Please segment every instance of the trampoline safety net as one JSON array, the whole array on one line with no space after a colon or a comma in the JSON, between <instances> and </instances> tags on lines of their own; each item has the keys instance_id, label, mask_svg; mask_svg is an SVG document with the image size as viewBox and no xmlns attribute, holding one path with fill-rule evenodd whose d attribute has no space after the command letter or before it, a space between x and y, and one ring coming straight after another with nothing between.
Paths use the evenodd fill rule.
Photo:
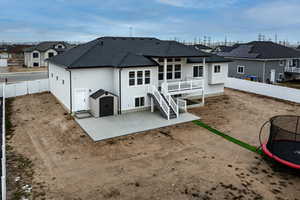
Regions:
<instances>
[{"instance_id":1,"label":"trampoline safety net","mask_svg":"<svg viewBox=\"0 0 300 200\"><path fill-rule=\"evenodd\" d=\"M270 119L271 124L270 129L270 133L267 145L267 147L271 153L282 159L295 164L300 165L300 116L276 116Z\"/></svg>"}]
</instances>

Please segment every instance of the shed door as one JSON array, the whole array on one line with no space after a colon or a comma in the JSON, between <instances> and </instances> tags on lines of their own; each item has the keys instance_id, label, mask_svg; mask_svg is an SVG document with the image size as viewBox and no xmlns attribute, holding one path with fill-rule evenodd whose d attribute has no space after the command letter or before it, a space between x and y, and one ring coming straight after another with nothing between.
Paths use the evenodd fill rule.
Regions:
<instances>
[{"instance_id":1,"label":"shed door","mask_svg":"<svg viewBox=\"0 0 300 200\"><path fill-rule=\"evenodd\" d=\"M113 115L114 107L114 97L110 96L106 97L104 97L99 99L99 104L100 104L99 108L100 108L99 112L99 116L101 117Z\"/></svg>"},{"instance_id":2,"label":"shed door","mask_svg":"<svg viewBox=\"0 0 300 200\"><path fill-rule=\"evenodd\" d=\"M273 69L271 71L270 81L273 83L275 83L276 71L277 70Z\"/></svg>"}]
</instances>

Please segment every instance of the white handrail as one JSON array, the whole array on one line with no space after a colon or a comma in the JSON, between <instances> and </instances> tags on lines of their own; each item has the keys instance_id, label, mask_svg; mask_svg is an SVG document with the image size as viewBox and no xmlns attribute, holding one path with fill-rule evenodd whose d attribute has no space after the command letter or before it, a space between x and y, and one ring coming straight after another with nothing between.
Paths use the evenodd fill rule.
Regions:
<instances>
[{"instance_id":1,"label":"white handrail","mask_svg":"<svg viewBox=\"0 0 300 200\"><path fill-rule=\"evenodd\" d=\"M300 68L294 67L285 67L285 72L291 72L300 73Z\"/></svg>"},{"instance_id":2,"label":"white handrail","mask_svg":"<svg viewBox=\"0 0 300 200\"><path fill-rule=\"evenodd\" d=\"M165 94L165 96L167 100L168 103L171 107L175 113L178 118L179 115L179 110L178 106L171 96L170 94Z\"/></svg>"},{"instance_id":3,"label":"white handrail","mask_svg":"<svg viewBox=\"0 0 300 200\"><path fill-rule=\"evenodd\" d=\"M167 116L168 121L170 118L170 108L166 101L165 100L157 89L154 85L150 85L152 86L149 86L149 93L151 93L156 99L162 109Z\"/></svg>"}]
</instances>

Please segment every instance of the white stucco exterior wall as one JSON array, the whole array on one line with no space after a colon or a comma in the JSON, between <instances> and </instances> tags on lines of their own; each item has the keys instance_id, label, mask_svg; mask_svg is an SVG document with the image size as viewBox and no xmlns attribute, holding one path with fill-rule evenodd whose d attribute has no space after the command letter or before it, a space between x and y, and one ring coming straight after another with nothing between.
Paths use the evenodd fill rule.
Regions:
<instances>
[{"instance_id":1,"label":"white stucco exterior wall","mask_svg":"<svg viewBox=\"0 0 300 200\"><path fill-rule=\"evenodd\" d=\"M121 94L122 98L121 101L122 111L126 112L132 110L132 111L136 110L140 110L145 108L150 107L150 99L148 95L147 96L149 85L151 85L155 85L158 89L158 67L151 66L153 67L141 67L123 68L121 73L122 75L121 86L122 84ZM129 72L132 71L143 71L145 70L150 70L150 84L145 86L145 84L141 85L129 86ZM145 106L143 107L135 108L135 98L137 98L138 97L144 97L145 99Z\"/></svg>"},{"instance_id":2,"label":"white stucco exterior wall","mask_svg":"<svg viewBox=\"0 0 300 200\"><path fill-rule=\"evenodd\" d=\"M64 68L51 63L49 63L49 81L50 91L64 106L67 110L70 110L70 72L68 71Z\"/></svg>"}]
</instances>

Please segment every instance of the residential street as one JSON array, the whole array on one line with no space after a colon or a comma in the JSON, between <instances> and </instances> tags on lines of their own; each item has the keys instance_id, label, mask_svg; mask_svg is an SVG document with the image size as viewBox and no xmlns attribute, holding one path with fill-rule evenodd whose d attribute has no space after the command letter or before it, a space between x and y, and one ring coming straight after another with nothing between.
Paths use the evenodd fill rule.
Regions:
<instances>
[{"instance_id":1,"label":"residential street","mask_svg":"<svg viewBox=\"0 0 300 200\"><path fill-rule=\"evenodd\" d=\"M44 79L48 78L48 72L44 71L46 72L26 72L8 73L0 73L0 82L5 82L6 77L7 79L7 81L10 82L27 81L31 80Z\"/></svg>"}]
</instances>

